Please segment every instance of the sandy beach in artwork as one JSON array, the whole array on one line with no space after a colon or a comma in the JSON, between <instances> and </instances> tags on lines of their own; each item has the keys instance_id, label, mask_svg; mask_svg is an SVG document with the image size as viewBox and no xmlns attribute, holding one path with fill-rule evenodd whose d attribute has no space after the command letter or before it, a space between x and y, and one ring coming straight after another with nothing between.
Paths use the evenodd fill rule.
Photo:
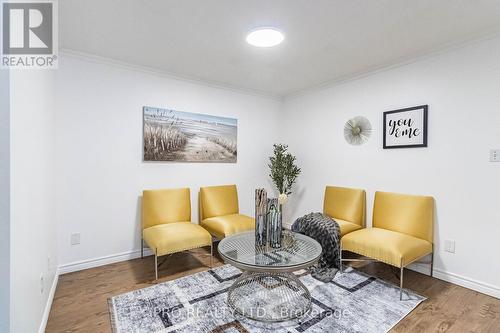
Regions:
<instances>
[{"instance_id":1,"label":"sandy beach in artwork","mask_svg":"<svg viewBox=\"0 0 500 333\"><path fill-rule=\"evenodd\" d=\"M237 119L220 117L155 108L144 107L144 161L151 161L207 162L216 162L235 163L237 159Z\"/></svg>"}]
</instances>

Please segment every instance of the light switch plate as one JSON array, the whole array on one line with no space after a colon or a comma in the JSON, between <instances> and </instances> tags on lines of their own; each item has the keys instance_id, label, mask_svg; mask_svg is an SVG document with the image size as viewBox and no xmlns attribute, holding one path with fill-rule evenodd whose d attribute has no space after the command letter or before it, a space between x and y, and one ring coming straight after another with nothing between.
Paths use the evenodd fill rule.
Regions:
<instances>
[{"instance_id":1,"label":"light switch plate","mask_svg":"<svg viewBox=\"0 0 500 333\"><path fill-rule=\"evenodd\" d=\"M445 240L444 249L447 252L451 253L455 253L455 241L451 240Z\"/></svg>"},{"instance_id":2,"label":"light switch plate","mask_svg":"<svg viewBox=\"0 0 500 333\"><path fill-rule=\"evenodd\" d=\"M493 149L491 150L490 151L490 162L500 162L500 149Z\"/></svg>"},{"instance_id":3,"label":"light switch plate","mask_svg":"<svg viewBox=\"0 0 500 333\"><path fill-rule=\"evenodd\" d=\"M80 233L73 233L75 234L71 234L71 245L76 245L80 244Z\"/></svg>"}]
</instances>

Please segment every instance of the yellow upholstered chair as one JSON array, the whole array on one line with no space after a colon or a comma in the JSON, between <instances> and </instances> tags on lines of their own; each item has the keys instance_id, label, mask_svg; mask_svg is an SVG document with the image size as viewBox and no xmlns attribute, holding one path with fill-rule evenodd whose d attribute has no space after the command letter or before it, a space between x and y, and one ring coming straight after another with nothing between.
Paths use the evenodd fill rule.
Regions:
<instances>
[{"instance_id":1,"label":"yellow upholstered chair","mask_svg":"<svg viewBox=\"0 0 500 333\"><path fill-rule=\"evenodd\" d=\"M158 280L158 257L169 254L206 246L210 246L212 256L212 237L205 229L198 225L191 223L190 191L188 187L178 189L148 190L143 191L142 206L142 230L141 257L143 257L144 241L154 253L155 257L155 276Z\"/></svg>"},{"instance_id":2,"label":"yellow upholstered chair","mask_svg":"<svg viewBox=\"0 0 500 333\"><path fill-rule=\"evenodd\" d=\"M400 268L400 299L402 299L403 281L403 271L405 267L423 257L433 253L434 198L427 196L421 196L400 194L384 192L376 192L373 211L373 227L352 232L341 238L341 248L376 260ZM431 255L431 277L433 268L433 259ZM352 261L353 259L341 259L341 261Z\"/></svg>"},{"instance_id":3,"label":"yellow upholstered chair","mask_svg":"<svg viewBox=\"0 0 500 333\"><path fill-rule=\"evenodd\" d=\"M341 236L343 236L353 231L361 229L365 227L366 206L366 194L365 190L331 186L326 186L324 196L323 213L326 215L331 217L339 224Z\"/></svg>"},{"instance_id":4,"label":"yellow upholstered chair","mask_svg":"<svg viewBox=\"0 0 500 333\"><path fill-rule=\"evenodd\" d=\"M199 197L199 211L200 225L218 239L222 239L230 235L255 229L255 222L254 218L245 215L239 214L239 208L237 190L236 185L225 185L223 186L213 186L200 188Z\"/></svg>"}]
</instances>

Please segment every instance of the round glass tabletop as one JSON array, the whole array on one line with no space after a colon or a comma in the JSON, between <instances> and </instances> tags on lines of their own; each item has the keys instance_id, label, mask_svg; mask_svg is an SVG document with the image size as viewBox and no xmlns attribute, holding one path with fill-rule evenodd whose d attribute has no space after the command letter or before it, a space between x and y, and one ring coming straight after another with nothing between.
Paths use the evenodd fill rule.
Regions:
<instances>
[{"instance_id":1,"label":"round glass tabletop","mask_svg":"<svg viewBox=\"0 0 500 333\"><path fill-rule=\"evenodd\" d=\"M254 231L236 234L225 238L219 242L218 250L224 261L236 267L246 271L263 272L291 272L309 267L317 262L322 252L322 247L318 242L307 236L286 230L283 233L282 246L279 248L272 248L269 246L255 246L255 235Z\"/></svg>"}]
</instances>

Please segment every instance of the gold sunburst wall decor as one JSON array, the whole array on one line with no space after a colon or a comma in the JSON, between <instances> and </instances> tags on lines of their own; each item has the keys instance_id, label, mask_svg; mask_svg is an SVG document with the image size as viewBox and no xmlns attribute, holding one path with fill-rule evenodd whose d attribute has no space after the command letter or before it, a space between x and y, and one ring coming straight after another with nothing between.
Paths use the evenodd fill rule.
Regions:
<instances>
[{"instance_id":1,"label":"gold sunburst wall decor","mask_svg":"<svg viewBox=\"0 0 500 333\"><path fill-rule=\"evenodd\" d=\"M344 135L345 139L349 144L354 145L361 145L368 141L370 137L372 131L372 127L370 121L366 118L361 116L357 116L347 121L344 127Z\"/></svg>"}]
</instances>

